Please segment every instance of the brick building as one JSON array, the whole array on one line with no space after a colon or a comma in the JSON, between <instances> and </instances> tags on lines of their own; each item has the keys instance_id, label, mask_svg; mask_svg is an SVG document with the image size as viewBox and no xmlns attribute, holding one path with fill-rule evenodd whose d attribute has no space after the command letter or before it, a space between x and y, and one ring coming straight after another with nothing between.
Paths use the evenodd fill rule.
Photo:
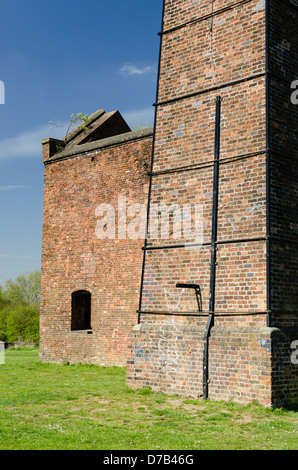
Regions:
<instances>
[{"instance_id":1,"label":"brick building","mask_svg":"<svg viewBox=\"0 0 298 470\"><path fill-rule=\"evenodd\" d=\"M293 358L293 346L298 339L298 271L297 152L298 106L291 103L291 83L298 78L298 0L202 0L198 3L187 0L165 0L161 34L160 65L156 106L153 155L150 176L148 223L148 236L145 242L138 323L131 332L127 368L127 384L132 387L148 386L162 392L221 400L233 400L245 403L255 400L267 406L298 402L298 367ZM200 238L196 238L191 230L177 231L174 224L182 224L186 205L193 211L197 206L203 213ZM162 202L173 208L169 223L172 227L163 237L163 229L159 227L158 235L152 228L161 212L155 209ZM191 220L197 221L192 211Z\"/></svg>"},{"instance_id":2,"label":"brick building","mask_svg":"<svg viewBox=\"0 0 298 470\"><path fill-rule=\"evenodd\" d=\"M111 365L127 365L127 384L131 387L149 386L158 391L217 400L233 400L246 403L256 400L267 406L298 402L298 366L293 347L298 339L297 154L298 106L291 102L291 83L297 79L298 44L297 31L298 0L164 0L155 121L154 128L131 132L119 113L96 112L86 131L76 129L65 141L45 140L43 146L45 173L41 308L41 360L56 362L86 362ZM125 196L126 205L148 204L146 241L121 236L98 238L99 205L110 204L120 213L119 196ZM64 149L57 154L57 144Z\"/></svg>"},{"instance_id":3,"label":"brick building","mask_svg":"<svg viewBox=\"0 0 298 470\"><path fill-rule=\"evenodd\" d=\"M126 364L128 335L137 320L137 308L141 274L143 241L139 239L128 239L119 234L119 211L124 209L118 203L124 200L128 207L137 204L147 204L148 180L152 143L152 128L132 132L118 111L107 113L101 110L93 115L86 129L77 128L63 141L49 139L43 140L44 184L44 198L40 333L40 360L49 362L90 363L122 366ZM105 220L111 227L99 226L105 217L105 209L115 210L114 220Z\"/></svg>"}]
</instances>

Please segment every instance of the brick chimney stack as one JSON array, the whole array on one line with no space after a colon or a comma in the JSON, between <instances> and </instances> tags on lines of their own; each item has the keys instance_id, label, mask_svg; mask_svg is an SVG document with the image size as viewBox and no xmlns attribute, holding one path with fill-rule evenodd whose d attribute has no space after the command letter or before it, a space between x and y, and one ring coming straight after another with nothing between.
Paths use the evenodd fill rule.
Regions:
<instances>
[{"instance_id":1,"label":"brick chimney stack","mask_svg":"<svg viewBox=\"0 0 298 470\"><path fill-rule=\"evenodd\" d=\"M127 383L132 387L149 386L159 391L197 397L245 402L256 400L268 406L297 401L297 366L291 362L291 346L298 337L298 274L297 147L298 109L291 101L291 82L296 79L298 56L298 0L202 0L196 3L185 0L165 0L161 39L160 67L156 109L155 139L149 200L148 239L144 249L144 263L138 325L132 330L128 361ZM177 236L173 220L182 220L186 205L199 206L203 214L203 237L199 243L189 230ZM161 202L179 212L172 216L173 227L166 238L152 236L150 225ZM195 293L201 297L199 305Z\"/></svg>"}]
</instances>

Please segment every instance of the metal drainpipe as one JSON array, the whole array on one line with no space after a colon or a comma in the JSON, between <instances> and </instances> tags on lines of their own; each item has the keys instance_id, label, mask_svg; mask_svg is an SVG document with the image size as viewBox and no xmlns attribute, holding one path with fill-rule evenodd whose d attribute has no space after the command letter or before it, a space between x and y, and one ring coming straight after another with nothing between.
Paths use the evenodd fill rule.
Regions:
<instances>
[{"instance_id":1,"label":"metal drainpipe","mask_svg":"<svg viewBox=\"0 0 298 470\"><path fill-rule=\"evenodd\" d=\"M215 293L215 282L216 260L216 252L217 246L216 242L217 238L218 208L218 193L219 171L220 140L221 109L221 97L217 95L216 102L215 131L214 165L213 192L212 226L211 249L211 260L210 283L209 306L209 314L207 323L204 334L203 349L203 398L205 401L208 397L209 367L209 343L210 331L213 325L214 321Z\"/></svg>"},{"instance_id":2,"label":"metal drainpipe","mask_svg":"<svg viewBox=\"0 0 298 470\"><path fill-rule=\"evenodd\" d=\"M270 6L271 8L270 0L266 0L265 7L265 18L266 56L265 58L266 62L266 236L267 240L266 243L266 269L267 273L266 277L267 291L267 318L266 323L267 327L271 327L271 259L271 218L270 214L271 210L271 169L271 153L270 146L271 142L270 133L270 30Z\"/></svg>"},{"instance_id":3,"label":"metal drainpipe","mask_svg":"<svg viewBox=\"0 0 298 470\"><path fill-rule=\"evenodd\" d=\"M150 205L152 184L152 179L154 156L155 146L156 132L157 110L155 106L154 125L153 138L151 158L150 178L149 185L149 190L147 208L147 217L145 239L144 246L147 247L148 241L148 229L150 209ZM141 318L141 313L142 297L144 278L145 265L146 255L146 248L143 254L143 259L141 279L140 294L139 300L138 319L138 324L140 324ZM157 81L156 96L156 102L158 102L160 76L161 60L162 44L163 38L160 34L159 56L158 67ZM162 19L161 30L163 30L165 11L165 0L163 0L163 6Z\"/></svg>"},{"instance_id":4,"label":"metal drainpipe","mask_svg":"<svg viewBox=\"0 0 298 470\"><path fill-rule=\"evenodd\" d=\"M214 5L214 1L216 0L211 0L211 14L209 22L210 22L210 32L214 31L213 30L213 21Z\"/></svg>"}]
</instances>

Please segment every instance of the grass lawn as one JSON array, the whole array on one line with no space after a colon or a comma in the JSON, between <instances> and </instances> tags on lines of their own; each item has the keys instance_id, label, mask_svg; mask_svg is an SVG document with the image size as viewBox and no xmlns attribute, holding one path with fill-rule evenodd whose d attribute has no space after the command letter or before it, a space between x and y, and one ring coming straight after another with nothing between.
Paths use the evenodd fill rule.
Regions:
<instances>
[{"instance_id":1,"label":"grass lawn","mask_svg":"<svg viewBox=\"0 0 298 470\"><path fill-rule=\"evenodd\" d=\"M244 406L229 402L208 402L153 393L151 390L133 391L127 388L125 382L125 368L103 368L92 365L63 365L43 364L38 361L38 349L26 350L9 350L5 352L5 364L0 366L0 450L9 450L155 450L297 450L298 434L298 412L281 409L267 409L255 404Z\"/></svg>"}]
</instances>

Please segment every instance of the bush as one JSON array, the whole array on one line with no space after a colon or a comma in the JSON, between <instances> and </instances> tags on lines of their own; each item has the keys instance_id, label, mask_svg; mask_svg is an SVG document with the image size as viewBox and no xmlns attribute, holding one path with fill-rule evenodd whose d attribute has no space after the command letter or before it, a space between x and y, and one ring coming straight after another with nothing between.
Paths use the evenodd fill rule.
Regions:
<instances>
[{"instance_id":1,"label":"bush","mask_svg":"<svg viewBox=\"0 0 298 470\"><path fill-rule=\"evenodd\" d=\"M39 318L38 311L32 306L19 305L8 312L6 321L7 323L7 327L6 334L8 342L25 341L36 343L39 341Z\"/></svg>"},{"instance_id":2,"label":"bush","mask_svg":"<svg viewBox=\"0 0 298 470\"><path fill-rule=\"evenodd\" d=\"M8 341L7 336L7 316L8 312L6 308L2 308L4 309L0 309L0 341L5 342L7 342Z\"/></svg>"},{"instance_id":3,"label":"bush","mask_svg":"<svg viewBox=\"0 0 298 470\"><path fill-rule=\"evenodd\" d=\"M18 276L14 281L10 280L6 281L4 290L0 289L0 341L7 342L25 342L38 343L39 339L39 307L40 285L40 271L35 271L26 275Z\"/></svg>"}]
</instances>

